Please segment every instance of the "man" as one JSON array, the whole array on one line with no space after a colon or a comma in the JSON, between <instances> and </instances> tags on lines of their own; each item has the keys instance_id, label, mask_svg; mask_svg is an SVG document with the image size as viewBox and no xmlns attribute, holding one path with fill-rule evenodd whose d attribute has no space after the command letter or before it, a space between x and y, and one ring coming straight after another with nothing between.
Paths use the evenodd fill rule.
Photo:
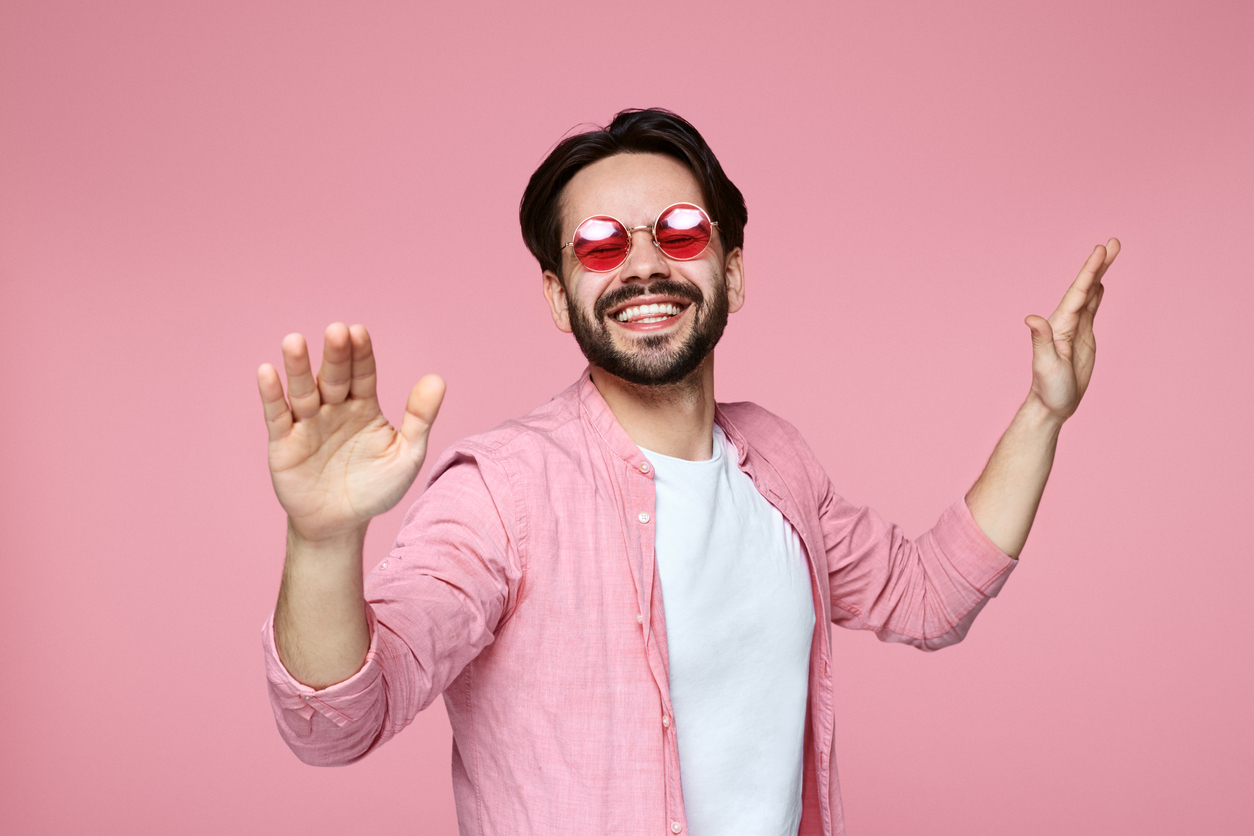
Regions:
<instances>
[{"instance_id":1,"label":"man","mask_svg":"<svg viewBox=\"0 0 1254 836\"><path fill-rule=\"evenodd\" d=\"M843 820L834 762L830 622L932 650L959 641L1017 563L1048 475L1060 426L1076 409L1092 373L1092 325L1119 242L1096 248L1049 321L1032 315L1033 369L1030 393L973 488L913 543L874 512L841 499L795 428L754 404L716 404L713 391L713 350L727 321L744 304L743 199L693 126L665 110L622 111L607 128L562 141L531 178L520 208L524 238L542 267L544 292L557 328L574 334L591 365L580 380L535 412L452 446L433 467L427 489L407 514L393 549L362 584L362 545L368 520L396 504L417 475L445 385L430 375L412 389L399 432L384 420L375 397L375 362L365 328L330 325L317 379L299 334L282 341L289 393L270 364L258 370L274 487L290 521L280 598L264 635L271 696L280 731L297 755L310 764L348 764L387 740L443 692L454 734L454 784L462 833L842 834Z\"/></svg>"}]
</instances>

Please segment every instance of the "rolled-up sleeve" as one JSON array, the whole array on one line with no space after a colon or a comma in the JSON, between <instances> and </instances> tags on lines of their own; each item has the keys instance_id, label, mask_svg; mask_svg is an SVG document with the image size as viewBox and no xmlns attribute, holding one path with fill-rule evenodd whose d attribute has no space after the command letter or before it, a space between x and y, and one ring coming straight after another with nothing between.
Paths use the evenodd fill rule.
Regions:
<instances>
[{"instance_id":1,"label":"rolled-up sleeve","mask_svg":"<svg viewBox=\"0 0 1254 836\"><path fill-rule=\"evenodd\" d=\"M377 714L378 704L384 695L378 685L384 669L378 664L378 632L373 610L367 606L371 640L363 667L350 678L323 689L313 689L295 680L281 662L275 643L272 614L263 627L263 646L270 701L281 736L304 762L316 765L331 765L350 762L353 758L344 756L344 752L360 749L362 754L370 748L368 739L365 746L351 738L367 733L372 724L368 719Z\"/></svg>"},{"instance_id":2,"label":"rolled-up sleeve","mask_svg":"<svg viewBox=\"0 0 1254 836\"><path fill-rule=\"evenodd\" d=\"M371 643L361 670L345 681L317 691L294 680L277 655L271 615L262 631L270 701L281 736L303 762L318 765L343 765L361 758L412 722L493 639L494 631L513 600L521 574L509 476L483 457L464 450L450 450L436 464L423 494L407 513L392 550L365 579L365 596Z\"/></svg>"},{"instance_id":3,"label":"rolled-up sleeve","mask_svg":"<svg viewBox=\"0 0 1254 836\"><path fill-rule=\"evenodd\" d=\"M1000 551L979 528L962 498L944 510L934 527L915 540L907 538L899 527L885 521L871 508L853 506L831 490L830 484L819 508L828 563L833 622L847 628L871 630L882 640L907 643L924 650L934 650L961 641L985 603L999 592L1017 561Z\"/></svg>"}]
</instances>

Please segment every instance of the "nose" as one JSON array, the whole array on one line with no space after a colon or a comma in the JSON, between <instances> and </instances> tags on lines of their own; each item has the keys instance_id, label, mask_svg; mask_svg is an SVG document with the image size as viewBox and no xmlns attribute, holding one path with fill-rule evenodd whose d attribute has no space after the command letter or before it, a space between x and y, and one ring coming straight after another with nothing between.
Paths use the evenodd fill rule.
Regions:
<instances>
[{"instance_id":1,"label":"nose","mask_svg":"<svg viewBox=\"0 0 1254 836\"><path fill-rule=\"evenodd\" d=\"M629 229L628 233L631 239L631 244L626 258L620 269L619 278L624 283L635 281L648 281L669 276L669 264L653 240L652 227L644 226Z\"/></svg>"}]
</instances>

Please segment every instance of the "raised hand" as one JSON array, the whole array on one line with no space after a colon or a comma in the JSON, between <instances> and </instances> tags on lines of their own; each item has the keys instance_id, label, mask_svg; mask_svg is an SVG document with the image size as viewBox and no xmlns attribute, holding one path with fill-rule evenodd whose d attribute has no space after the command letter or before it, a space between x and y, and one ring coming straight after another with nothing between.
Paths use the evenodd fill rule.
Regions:
<instances>
[{"instance_id":1,"label":"raised hand","mask_svg":"<svg viewBox=\"0 0 1254 836\"><path fill-rule=\"evenodd\" d=\"M269 363L258 367L257 378L269 434L268 455L273 485L294 533L309 541L328 540L363 529L371 518L396 505L414 481L425 457L428 436L445 392L444 380L433 374L422 378L411 390L399 432L382 415L376 396L376 367L369 334L363 326L334 323L326 328L322 363L316 379L312 375L308 348L301 334L289 334L281 344L288 385L286 400L277 370Z\"/></svg>"},{"instance_id":2,"label":"raised hand","mask_svg":"<svg viewBox=\"0 0 1254 836\"><path fill-rule=\"evenodd\" d=\"M1095 355L1094 319L1104 294L1102 278L1120 250L1120 242L1112 237L1104 247L1100 245L1095 248L1054 312L1048 319L1035 315L1026 316L1025 322L1031 330L1033 346L1032 381L1029 399L1035 399L1061 422L1074 413L1088 386L1092 373Z\"/></svg>"}]
</instances>

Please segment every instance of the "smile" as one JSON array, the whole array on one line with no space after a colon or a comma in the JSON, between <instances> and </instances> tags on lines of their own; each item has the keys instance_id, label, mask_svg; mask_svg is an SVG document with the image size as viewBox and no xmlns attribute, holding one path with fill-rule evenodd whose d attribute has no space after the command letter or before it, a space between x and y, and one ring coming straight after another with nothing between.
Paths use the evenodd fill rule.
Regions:
<instances>
[{"instance_id":1,"label":"smile","mask_svg":"<svg viewBox=\"0 0 1254 836\"><path fill-rule=\"evenodd\" d=\"M628 307L618 312L614 317L618 322L650 323L659 322L681 313L684 308L678 305L669 303L660 303Z\"/></svg>"}]
</instances>

